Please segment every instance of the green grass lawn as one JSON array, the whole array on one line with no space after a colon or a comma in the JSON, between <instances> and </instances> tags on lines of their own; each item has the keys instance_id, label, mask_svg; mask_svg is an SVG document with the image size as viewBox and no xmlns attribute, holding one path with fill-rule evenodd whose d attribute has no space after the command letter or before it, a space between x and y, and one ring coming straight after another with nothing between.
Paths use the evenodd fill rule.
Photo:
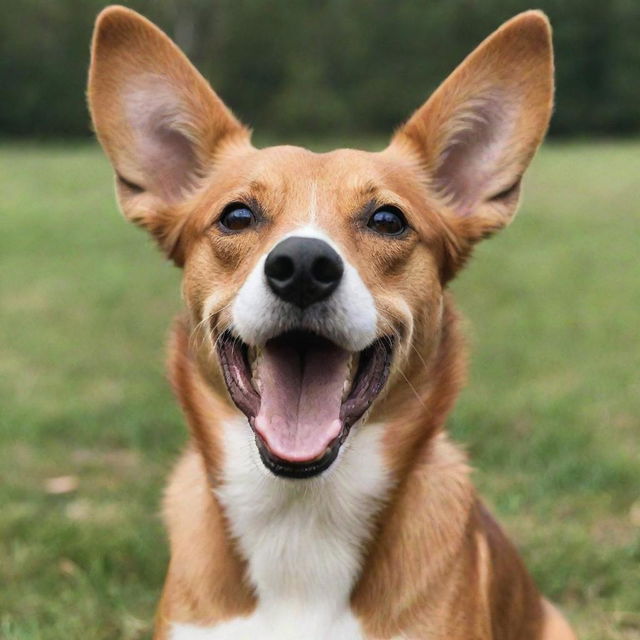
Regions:
<instances>
[{"instance_id":1,"label":"green grass lawn","mask_svg":"<svg viewBox=\"0 0 640 640\"><path fill-rule=\"evenodd\" d=\"M144 235L121 220L114 205L109 165L95 146L1 146L0 156L0 639L130 639L148 637L168 557L158 510L163 482L187 434L163 374L164 341L173 313L180 308L178 272L162 259ZM548 144L535 162L526 185L524 206L511 229L484 245L454 287L467 318L472 354L471 378L449 426L471 454L477 484L519 545L542 590L564 607L583 640L640 640L640 278L639 143ZM52 493L48 480L60 476L76 476L78 488L61 494Z\"/></svg>"}]
</instances>

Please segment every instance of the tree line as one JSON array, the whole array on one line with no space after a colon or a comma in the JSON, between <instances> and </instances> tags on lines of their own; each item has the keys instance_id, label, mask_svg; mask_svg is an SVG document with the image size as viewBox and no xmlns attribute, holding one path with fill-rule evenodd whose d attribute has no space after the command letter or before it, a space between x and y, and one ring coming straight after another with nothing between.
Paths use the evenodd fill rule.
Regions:
<instances>
[{"instance_id":1,"label":"tree line","mask_svg":"<svg viewBox=\"0 0 640 640\"><path fill-rule=\"evenodd\" d=\"M504 20L532 6L528 0L132 0L124 3L148 16L174 38L243 121L264 133L278 134L282 132L328 136L348 133L366 135L387 132L410 114L469 51ZM89 136L89 123L84 96L92 23L98 11L107 3L102 0L0 0L0 136ZM640 0L536 0L536 6L546 11L553 22L557 67L557 102L551 132L558 135L627 135L640 131Z\"/></svg>"}]
</instances>

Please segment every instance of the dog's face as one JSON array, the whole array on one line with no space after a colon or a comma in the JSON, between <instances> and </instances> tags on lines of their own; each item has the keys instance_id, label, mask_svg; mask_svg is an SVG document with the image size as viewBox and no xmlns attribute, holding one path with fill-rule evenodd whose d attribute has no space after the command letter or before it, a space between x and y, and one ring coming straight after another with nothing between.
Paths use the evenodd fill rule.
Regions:
<instances>
[{"instance_id":1,"label":"dog's face","mask_svg":"<svg viewBox=\"0 0 640 640\"><path fill-rule=\"evenodd\" d=\"M99 17L94 42L89 95L96 131L116 170L119 199L125 215L147 228L184 272L184 294L194 329L204 333L206 340L196 340L210 382L250 420L263 463L276 474L299 478L318 474L333 463L352 426L372 410L380 412L379 398L402 384L412 385L404 373L412 356L426 362L439 342L443 289L479 239L506 225L516 211L520 180L547 127L553 95L549 27L544 17L532 11L511 20L480 46L396 134L388 148L378 154L345 149L319 155L298 147L253 148L249 135L169 39L135 12L111 7Z\"/></svg>"},{"instance_id":2,"label":"dog's face","mask_svg":"<svg viewBox=\"0 0 640 640\"><path fill-rule=\"evenodd\" d=\"M436 214L413 166L401 155L343 150L319 155L294 146L256 150L243 145L230 151L227 159L214 173L191 210L185 233L185 297L195 323L202 322L216 347L226 385L236 405L247 415L255 431L263 461L275 472L293 476L317 473L331 464L351 426L362 417L384 388L390 372L399 368L419 322L423 333L437 331L442 289L440 274L444 251Z\"/></svg>"}]
</instances>

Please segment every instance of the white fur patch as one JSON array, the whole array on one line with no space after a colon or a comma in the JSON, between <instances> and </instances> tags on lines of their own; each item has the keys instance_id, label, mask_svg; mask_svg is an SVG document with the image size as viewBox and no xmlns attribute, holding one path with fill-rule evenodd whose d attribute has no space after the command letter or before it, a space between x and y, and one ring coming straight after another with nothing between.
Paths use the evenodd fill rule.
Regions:
<instances>
[{"instance_id":1,"label":"white fur patch","mask_svg":"<svg viewBox=\"0 0 640 640\"><path fill-rule=\"evenodd\" d=\"M171 640L363 640L364 635L349 606L350 595L360 572L363 545L371 536L372 520L387 496L391 482L380 453L381 425L356 425L333 465L319 477L303 480L292 480L276 477L264 468L257 452L252 431L244 419L225 425L225 454L224 481L217 494L227 513L232 533L248 563L249 577L258 595L258 607L251 616L232 620L208 629L187 625L173 625Z\"/></svg>"},{"instance_id":2,"label":"white fur patch","mask_svg":"<svg viewBox=\"0 0 640 640\"><path fill-rule=\"evenodd\" d=\"M233 328L242 341L252 346L263 345L267 340L293 328L304 329L323 335L349 351L361 351L376 339L377 312L373 298L357 271L346 259L336 244L322 231L314 227L306 226L285 235L277 241L293 236L318 238L328 243L343 258L344 272L342 280L335 292L326 300L302 310L279 299L268 287L264 271L264 263L271 248L261 257L239 291L232 308Z\"/></svg>"}]
</instances>

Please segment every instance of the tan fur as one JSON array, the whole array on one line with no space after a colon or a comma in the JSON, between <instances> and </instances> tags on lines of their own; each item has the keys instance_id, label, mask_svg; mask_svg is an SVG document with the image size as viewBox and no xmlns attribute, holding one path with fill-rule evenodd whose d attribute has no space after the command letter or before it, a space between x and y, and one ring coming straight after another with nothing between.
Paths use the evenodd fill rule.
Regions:
<instances>
[{"instance_id":1,"label":"tan fur","mask_svg":"<svg viewBox=\"0 0 640 640\"><path fill-rule=\"evenodd\" d=\"M150 230L168 256L184 269L183 292L189 314L174 326L169 365L172 383L188 422L192 440L171 477L164 502L172 556L157 618L156 640L167 639L169 622L209 625L253 612L258 603L247 583L245 564L229 534L224 511L212 490L222 481L221 421L238 414L227 394L212 343L231 322L230 303L261 254L281 235L307 222L312 209L316 226L329 230L371 291L380 317L379 334L397 336L393 370L385 392L374 405L370 420L386 424L383 441L385 460L394 479L394 492L377 520L362 572L352 593L351 606L369 638L430 638L437 640L570 640L574 636L558 613L541 598L512 545L481 503L470 481L465 457L447 438L442 428L464 380L465 358L456 312L445 286L468 257L475 242L509 223L516 210L521 176L542 139L550 116L553 92L550 29L544 15L530 11L511 20L479 46L394 136L389 148L377 154L345 149L319 155L297 147L253 148L248 133L170 40L141 16L121 7L109 7L99 16L93 41L89 100L96 132L118 175L118 199L126 216ZM413 232L395 243L357 230L359 217L373 203L395 205L405 213ZM214 223L225 205L234 201L254 202L269 222L241 234L222 235ZM513 127L494 121L496 108ZM155 107L161 111L160 129L153 127ZM138 90L152 108L139 103ZM166 145L170 158L157 153Z\"/></svg>"}]
</instances>

